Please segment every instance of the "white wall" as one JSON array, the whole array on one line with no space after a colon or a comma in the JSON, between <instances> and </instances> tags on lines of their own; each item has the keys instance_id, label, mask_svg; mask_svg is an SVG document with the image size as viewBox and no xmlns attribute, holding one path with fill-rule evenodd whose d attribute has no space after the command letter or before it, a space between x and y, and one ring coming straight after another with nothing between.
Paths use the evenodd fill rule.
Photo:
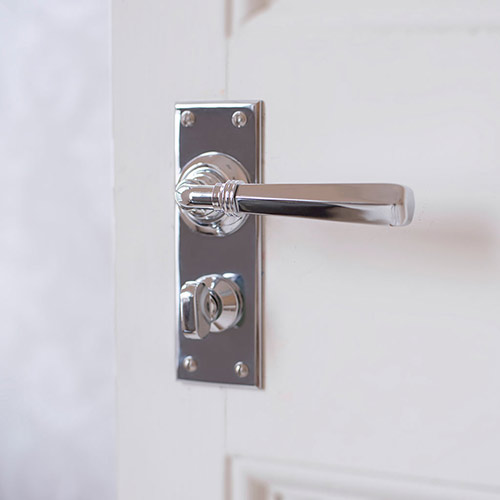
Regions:
<instances>
[{"instance_id":1,"label":"white wall","mask_svg":"<svg viewBox=\"0 0 500 500\"><path fill-rule=\"evenodd\" d=\"M114 497L114 382L112 314L112 185L109 48L109 2L101 0L69 1L63 0L5 0L0 3L0 348L0 499L5 500L109 499Z\"/></svg>"}]
</instances>

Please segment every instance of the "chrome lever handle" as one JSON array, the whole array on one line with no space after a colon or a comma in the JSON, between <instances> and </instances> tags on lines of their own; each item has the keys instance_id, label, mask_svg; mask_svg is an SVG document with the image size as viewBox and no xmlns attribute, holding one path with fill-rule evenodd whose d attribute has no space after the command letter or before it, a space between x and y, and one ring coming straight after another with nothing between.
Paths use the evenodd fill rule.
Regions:
<instances>
[{"instance_id":1,"label":"chrome lever handle","mask_svg":"<svg viewBox=\"0 0 500 500\"><path fill-rule=\"evenodd\" d=\"M219 236L230 234L240 228L249 214L264 215L281 215L335 221L396 226L408 225L412 220L414 213L414 197L411 188L396 184L249 184L248 174L242 165L235 159L222 153L206 153L194 158L184 167L176 187L175 197L184 221L193 230Z\"/></svg>"},{"instance_id":2,"label":"chrome lever handle","mask_svg":"<svg viewBox=\"0 0 500 500\"><path fill-rule=\"evenodd\" d=\"M248 184L232 180L207 186L186 183L179 185L176 192L176 200L181 210L211 209L230 216L244 214L293 216L334 221L400 226L408 225L412 221L414 210L414 199L412 189L396 184Z\"/></svg>"}]
</instances>

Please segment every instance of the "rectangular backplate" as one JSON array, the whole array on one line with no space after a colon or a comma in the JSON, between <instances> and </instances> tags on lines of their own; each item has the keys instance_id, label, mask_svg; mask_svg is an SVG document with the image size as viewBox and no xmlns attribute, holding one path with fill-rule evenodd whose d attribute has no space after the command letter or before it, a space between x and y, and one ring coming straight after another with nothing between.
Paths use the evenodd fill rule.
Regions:
<instances>
[{"instance_id":1,"label":"rectangular backplate","mask_svg":"<svg viewBox=\"0 0 500 500\"><path fill-rule=\"evenodd\" d=\"M177 311L179 311L179 292L184 283L208 274L234 273L241 276L244 301L244 314L239 326L220 333L211 333L202 340L187 339L182 333L178 312L177 319L178 358L177 377L185 380L262 387L262 372L260 326L260 300L261 248L260 217L250 216L239 230L232 234L220 237L196 232L189 228L180 217L177 210L176 221L177 243ZM237 102L181 103L176 105L175 120L176 142L176 169L178 178L184 165L198 155L209 152L218 152L233 156L247 169L251 183L260 183L262 152L262 101ZM247 119L245 126L239 127L232 124L232 115L238 111L243 111ZM195 121L187 126L181 124L182 111L192 111ZM241 361L248 367L248 375L242 378L237 375L235 365ZM184 366L184 359L191 355L196 364L196 370L188 371Z\"/></svg>"}]
</instances>

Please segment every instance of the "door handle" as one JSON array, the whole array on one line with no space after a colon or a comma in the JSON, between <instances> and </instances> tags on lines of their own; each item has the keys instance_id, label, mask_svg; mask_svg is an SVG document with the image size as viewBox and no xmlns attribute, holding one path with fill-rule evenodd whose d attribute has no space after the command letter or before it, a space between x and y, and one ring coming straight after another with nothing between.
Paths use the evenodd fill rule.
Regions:
<instances>
[{"instance_id":1,"label":"door handle","mask_svg":"<svg viewBox=\"0 0 500 500\"><path fill-rule=\"evenodd\" d=\"M294 216L323 220L398 226L408 225L412 221L414 210L414 200L412 190L407 187L395 184L247 184L236 181L227 181L223 184L219 183L212 186L204 186L184 183L178 186L176 193L176 200L181 210L212 209L231 216L242 214Z\"/></svg>"},{"instance_id":2,"label":"door handle","mask_svg":"<svg viewBox=\"0 0 500 500\"><path fill-rule=\"evenodd\" d=\"M175 196L178 206L193 229L221 236L233 232L239 228L248 214L293 216L332 221L397 226L405 226L411 222L414 214L414 197L411 188L396 184L258 184L245 182L246 178L244 168L236 159L221 153L207 153L196 158L184 169L177 184Z\"/></svg>"},{"instance_id":3,"label":"door handle","mask_svg":"<svg viewBox=\"0 0 500 500\"><path fill-rule=\"evenodd\" d=\"M414 215L414 199L412 189L396 184L261 184L264 116L262 101L180 102L175 109L175 165L176 179L175 198L178 208L176 213L177 271L177 323L176 330L178 350L177 377L184 380L263 387L263 360L262 337L268 333L262 330L262 219L251 215L270 215L291 216L322 220L394 226L408 226ZM295 304L290 306L290 314L300 314L300 291L280 289L279 293ZM280 172L297 171L315 172L310 166L291 164L282 166ZM328 154L333 145L324 143L324 154ZM321 293L331 293L326 284Z\"/></svg>"}]
</instances>

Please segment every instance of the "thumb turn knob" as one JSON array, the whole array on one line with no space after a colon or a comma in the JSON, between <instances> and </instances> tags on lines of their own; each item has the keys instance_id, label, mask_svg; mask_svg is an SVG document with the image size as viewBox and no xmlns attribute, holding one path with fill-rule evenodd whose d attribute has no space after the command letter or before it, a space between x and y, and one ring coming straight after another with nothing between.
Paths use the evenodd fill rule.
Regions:
<instances>
[{"instance_id":1,"label":"thumb turn knob","mask_svg":"<svg viewBox=\"0 0 500 500\"><path fill-rule=\"evenodd\" d=\"M203 339L211 332L222 332L234 327L241 320L243 309L243 299L238 280L238 276L230 272L223 275L213 274L203 276L194 281L187 281L182 287L180 293L180 317L181 329L185 337L197 340Z\"/></svg>"}]
</instances>

